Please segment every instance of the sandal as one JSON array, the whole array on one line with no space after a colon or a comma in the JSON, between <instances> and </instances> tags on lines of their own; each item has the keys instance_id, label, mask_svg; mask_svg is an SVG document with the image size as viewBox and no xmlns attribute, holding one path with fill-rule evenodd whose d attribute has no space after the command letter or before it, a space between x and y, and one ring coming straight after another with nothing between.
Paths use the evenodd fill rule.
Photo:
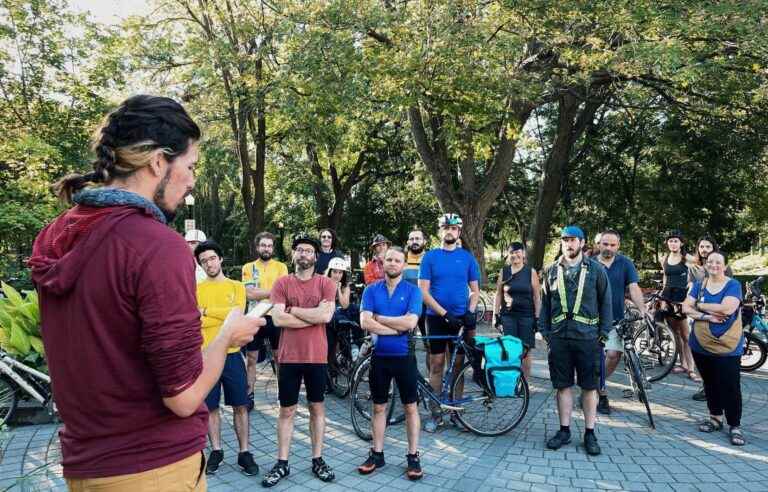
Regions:
<instances>
[{"instance_id":1,"label":"sandal","mask_svg":"<svg viewBox=\"0 0 768 492\"><path fill-rule=\"evenodd\" d=\"M686 369L681 366L676 366L670 371L674 374L678 374L685 373L689 372Z\"/></svg>"},{"instance_id":2,"label":"sandal","mask_svg":"<svg viewBox=\"0 0 768 492\"><path fill-rule=\"evenodd\" d=\"M708 420L702 421L699 426L699 431L706 433L711 433L716 431L720 431L723 427L723 421L710 416Z\"/></svg>"},{"instance_id":3,"label":"sandal","mask_svg":"<svg viewBox=\"0 0 768 492\"><path fill-rule=\"evenodd\" d=\"M703 380L697 375L695 371L691 370L690 370L688 371L687 372L688 378L694 382L699 383Z\"/></svg>"},{"instance_id":4,"label":"sandal","mask_svg":"<svg viewBox=\"0 0 768 492\"><path fill-rule=\"evenodd\" d=\"M732 445L737 446L742 446L746 444L746 442L743 433L739 427L730 427L730 441Z\"/></svg>"}]
</instances>

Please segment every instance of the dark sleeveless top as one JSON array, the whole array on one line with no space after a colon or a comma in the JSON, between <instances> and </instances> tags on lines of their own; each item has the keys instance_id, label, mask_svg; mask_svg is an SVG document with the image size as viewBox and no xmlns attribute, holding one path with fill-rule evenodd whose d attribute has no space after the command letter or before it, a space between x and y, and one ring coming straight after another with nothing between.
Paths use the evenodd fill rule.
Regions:
<instances>
[{"instance_id":1,"label":"dark sleeveless top","mask_svg":"<svg viewBox=\"0 0 768 492\"><path fill-rule=\"evenodd\" d=\"M534 312L533 294L531 283L531 266L525 265L517 273L513 274L509 265L504 265L502 272L502 305L501 310L502 314L507 314L520 317L534 317ZM510 307L509 303L509 297L513 298Z\"/></svg>"},{"instance_id":2,"label":"dark sleeveless top","mask_svg":"<svg viewBox=\"0 0 768 492\"><path fill-rule=\"evenodd\" d=\"M663 266L664 276L666 280L666 284L662 296L674 302L684 302L687 292L688 268L683 257L679 263L674 265L670 265L665 257Z\"/></svg>"}]
</instances>

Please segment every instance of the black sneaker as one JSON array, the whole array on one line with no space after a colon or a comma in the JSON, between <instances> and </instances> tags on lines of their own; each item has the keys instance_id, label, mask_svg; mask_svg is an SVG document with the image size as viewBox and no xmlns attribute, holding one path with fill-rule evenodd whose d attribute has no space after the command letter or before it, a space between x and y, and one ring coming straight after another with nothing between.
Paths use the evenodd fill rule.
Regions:
<instances>
[{"instance_id":1,"label":"black sneaker","mask_svg":"<svg viewBox=\"0 0 768 492\"><path fill-rule=\"evenodd\" d=\"M255 405L255 397L253 392L252 392L247 395L248 402L247 405L248 412L250 412L254 409Z\"/></svg>"},{"instance_id":2,"label":"black sneaker","mask_svg":"<svg viewBox=\"0 0 768 492\"><path fill-rule=\"evenodd\" d=\"M206 475L211 475L215 474L223 460L223 450L212 450L208 458L206 465Z\"/></svg>"},{"instance_id":3,"label":"black sneaker","mask_svg":"<svg viewBox=\"0 0 768 492\"><path fill-rule=\"evenodd\" d=\"M371 473L377 469L385 466L384 456L383 452L376 452L372 449L371 449L368 457L364 463L360 465L357 469L360 474L366 475Z\"/></svg>"},{"instance_id":4,"label":"black sneaker","mask_svg":"<svg viewBox=\"0 0 768 492\"><path fill-rule=\"evenodd\" d=\"M596 456L601 454L601 449L598 443L594 432L585 434L584 439L584 447L588 455Z\"/></svg>"},{"instance_id":5,"label":"black sneaker","mask_svg":"<svg viewBox=\"0 0 768 492\"><path fill-rule=\"evenodd\" d=\"M263 478L262 482L262 486L268 488L278 484L282 479L290 474L290 469L288 464L283 465L277 462L273 467Z\"/></svg>"},{"instance_id":6,"label":"black sneaker","mask_svg":"<svg viewBox=\"0 0 768 492\"><path fill-rule=\"evenodd\" d=\"M259 472L259 467L254 461L253 457L251 453L247 451L238 453L238 457L237 464L242 468L242 472L248 476L256 476Z\"/></svg>"},{"instance_id":7,"label":"black sneaker","mask_svg":"<svg viewBox=\"0 0 768 492\"><path fill-rule=\"evenodd\" d=\"M321 481L326 482L330 482L335 479L335 475L333 471L324 461L322 457L318 458L312 458L312 471L314 475L318 477Z\"/></svg>"},{"instance_id":8,"label":"black sneaker","mask_svg":"<svg viewBox=\"0 0 768 492\"><path fill-rule=\"evenodd\" d=\"M546 444L548 448L552 450L556 450L566 444L571 443L571 436L570 432L559 430L553 437L548 440Z\"/></svg>"},{"instance_id":9,"label":"black sneaker","mask_svg":"<svg viewBox=\"0 0 768 492\"><path fill-rule=\"evenodd\" d=\"M407 464L406 475L408 479L413 480L420 480L423 476L423 472L420 463L420 457L418 452L414 454L406 454Z\"/></svg>"},{"instance_id":10,"label":"black sneaker","mask_svg":"<svg viewBox=\"0 0 768 492\"><path fill-rule=\"evenodd\" d=\"M607 415L611 415L611 410L609 402L607 395L599 395L599 401L597 407L597 411L602 414Z\"/></svg>"},{"instance_id":11,"label":"black sneaker","mask_svg":"<svg viewBox=\"0 0 768 492\"><path fill-rule=\"evenodd\" d=\"M695 393L692 397L693 400L698 401L705 401L707 400L705 390L703 387L700 390Z\"/></svg>"}]
</instances>

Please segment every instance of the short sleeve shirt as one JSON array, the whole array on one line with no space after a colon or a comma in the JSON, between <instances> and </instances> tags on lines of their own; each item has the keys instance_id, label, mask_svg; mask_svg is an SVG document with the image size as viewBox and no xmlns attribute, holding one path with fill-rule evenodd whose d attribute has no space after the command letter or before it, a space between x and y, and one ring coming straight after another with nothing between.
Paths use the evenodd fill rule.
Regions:
<instances>
[{"instance_id":1,"label":"short sleeve shirt","mask_svg":"<svg viewBox=\"0 0 768 492\"><path fill-rule=\"evenodd\" d=\"M461 316L467 311L469 302L469 292L468 283L479 280L480 274L479 266L473 255L465 249L460 248L450 251L441 248L431 250L425 254L420 266L419 280L430 280L430 293L437 302L441 306L454 316ZM426 314L433 315L437 314L429 307Z\"/></svg>"},{"instance_id":2,"label":"short sleeve shirt","mask_svg":"<svg viewBox=\"0 0 768 492\"><path fill-rule=\"evenodd\" d=\"M625 307L625 293L627 286L633 283L637 283L639 279L637 271L632 261L624 255L617 254L609 268L607 266L606 269L611 287L612 299L612 309L614 322L624 319Z\"/></svg>"},{"instance_id":3,"label":"short sleeve shirt","mask_svg":"<svg viewBox=\"0 0 768 492\"><path fill-rule=\"evenodd\" d=\"M702 298L700 302L721 304L726 297L734 297L742 301L742 294L741 285L736 279L729 279L725 286L716 294L711 294L705 286ZM725 354L713 354L709 352L700 344L695 335L695 331L692 330L689 339L689 344L693 352L709 355L726 356L738 356L742 355L744 347L744 338L743 334L736 348L733 352ZM740 313L740 309L737 310L721 323L709 323L709 328L713 336L719 337L726 333L733 324ZM702 288L702 282L698 281L694 283L688 296L694 299L698 298Z\"/></svg>"},{"instance_id":4,"label":"short sleeve shirt","mask_svg":"<svg viewBox=\"0 0 768 492\"><path fill-rule=\"evenodd\" d=\"M325 276L315 275L309 280L300 280L294 274L278 278L272 289L270 299L273 304L282 304L288 307L315 308L324 300L334 303L336 292L336 285L333 280ZM282 330L279 343L278 356L279 363L327 363L327 339L324 324L317 324L301 328L287 328Z\"/></svg>"},{"instance_id":5,"label":"short sleeve shirt","mask_svg":"<svg viewBox=\"0 0 768 492\"><path fill-rule=\"evenodd\" d=\"M242 270L242 282L247 283L253 281L256 276L254 270L258 271L258 288L266 290L271 290L278 278L288 275L287 265L277 260L271 259L267 262L257 260L243 265Z\"/></svg>"},{"instance_id":6,"label":"short sleeve shirt","mask_svg":"<svg viewBox=\"0 0 768 492\"><path fill-rule=\"evenodd\" d=\"M420 289L414 285L402 279L395 288L391 297L385 281L377 281L366 287L362 295L361 311L368 311L382 316L397 317L412 314L420 316L422 308L422 295ZM395 357L408 355L410 350L408 333L404 332L399 335L378 335L376 341L374 352L376 356Z\"/></svg>"}]
</instances>

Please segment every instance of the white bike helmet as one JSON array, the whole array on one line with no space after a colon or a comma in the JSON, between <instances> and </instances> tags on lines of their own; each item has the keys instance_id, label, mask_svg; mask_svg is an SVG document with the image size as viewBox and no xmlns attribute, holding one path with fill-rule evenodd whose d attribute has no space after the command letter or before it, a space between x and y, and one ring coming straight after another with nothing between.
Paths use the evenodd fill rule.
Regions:
<instances>
[{"instance_id":1,"label":"white bike helmet","mask_svg":"<svg viewBox=\"0 0 768 492\"><path fill-rule=\"evenodd\" d=\"M330 260L328 264L327 271L334 270L349 271L349 267L346 261L342 258L335 257Z\"/></svg>"},{"instance_id":2,"label":"white bike helmet","mask_svg":"<svg viewBox=\"0 0 768 492\"><path fill-rule=\"evenodd\" d=\"M463 226L463 222L461 218L458 214L450 213L441 215L438 220L438 224L440 228L447 226L456 226L461 227Z\"/></svg>"}]
</instances>

